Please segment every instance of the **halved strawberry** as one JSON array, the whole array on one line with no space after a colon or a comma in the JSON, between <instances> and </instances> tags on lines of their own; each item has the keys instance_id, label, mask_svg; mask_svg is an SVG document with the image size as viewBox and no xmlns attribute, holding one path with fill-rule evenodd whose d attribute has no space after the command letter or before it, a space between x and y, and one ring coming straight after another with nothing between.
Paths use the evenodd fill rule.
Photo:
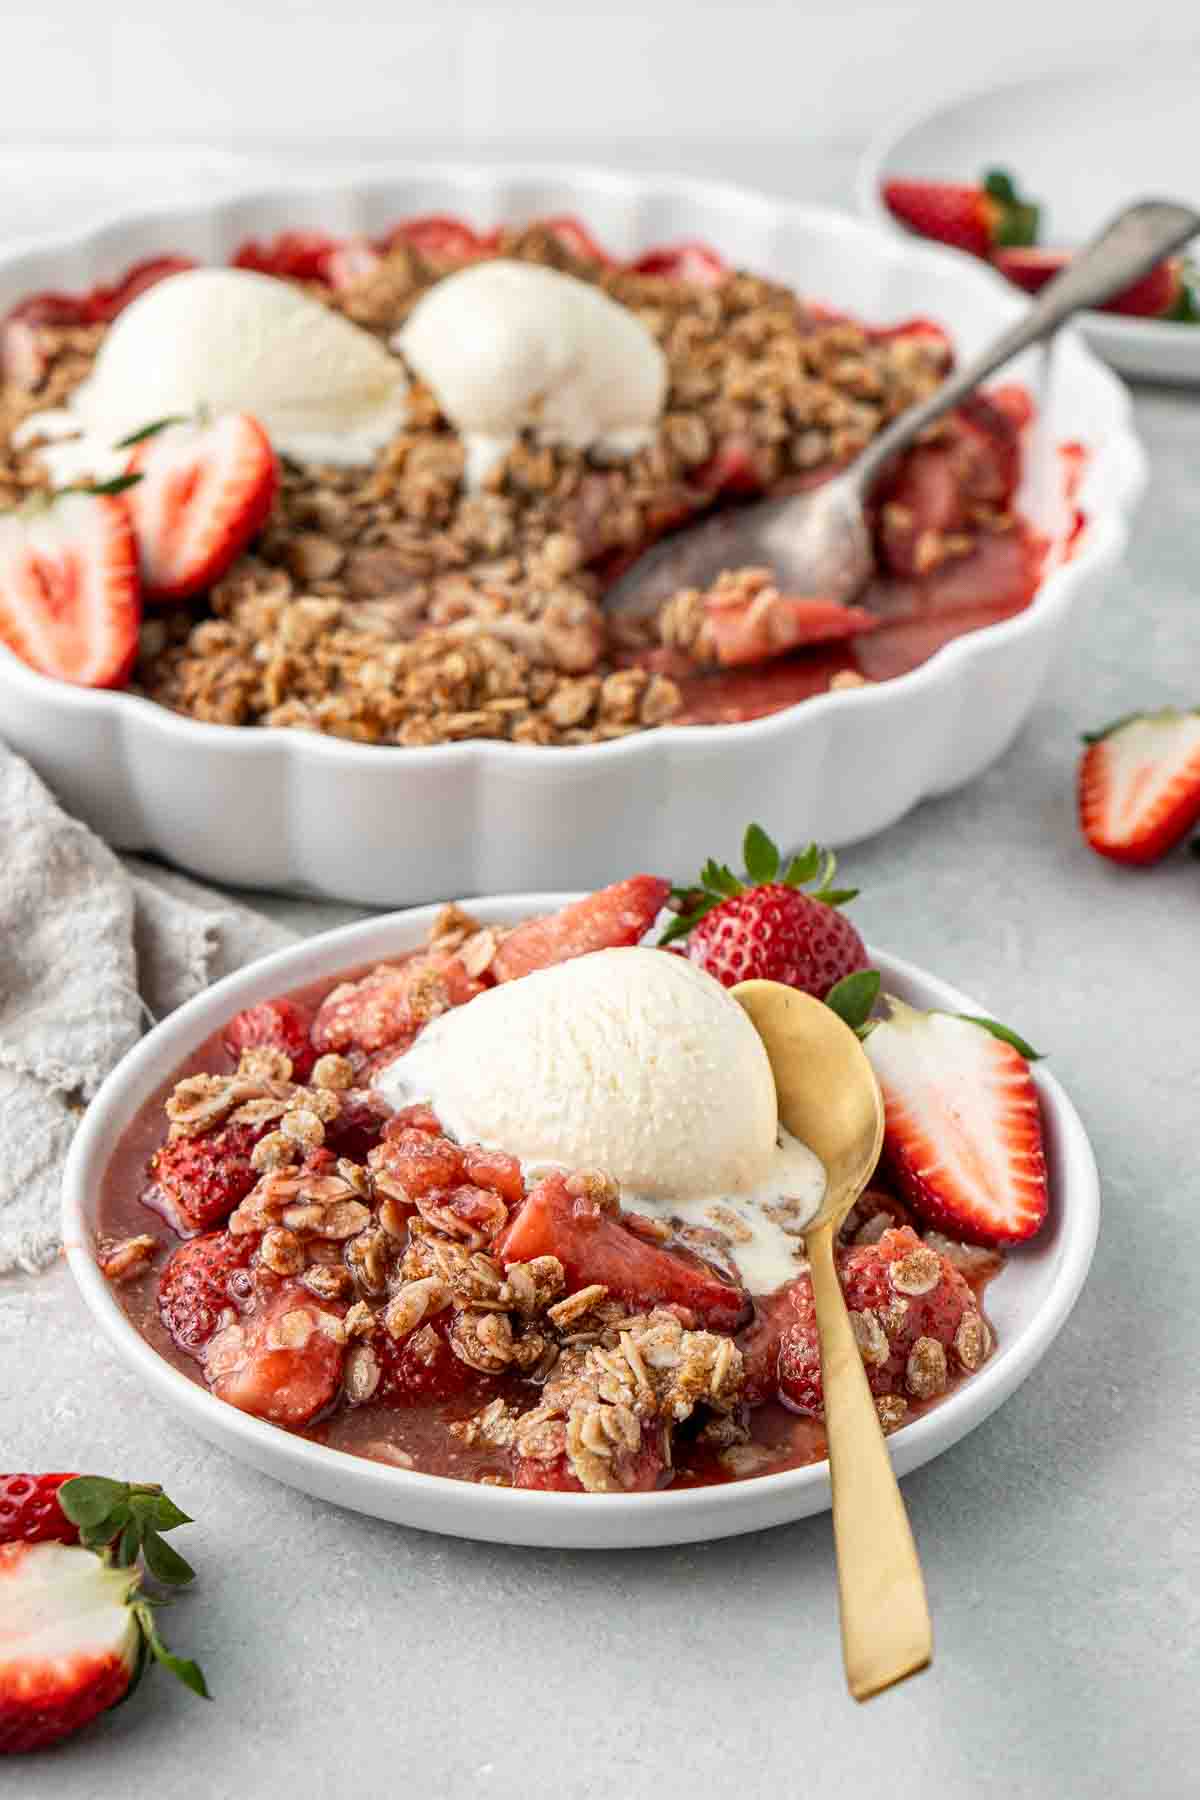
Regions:
<instances>
[{"instance_id":1,"label":"halved strawberry","mask_svg":"<svg viewBox=\"0 0 1200 1800\"><path fill-rule=\"evenodd\" d=\"M204 1374L214 1393L225 1402L262 1419L292 1427L304 1425L327 1406L338 1391L346 1350L340 1307L318 1300L298 1282L284 1281L246 1317L223 1327L207 1344L204 1355Z\"/></svg>"},{"instance_id":2,"label":"halved strawberry","mask_svg":"<svg viewBox=\"0 0 1200 1800\"><path fill-rule=\"evenodd\" d=\"M706 287L718 286L729 273L728 266L715 250L700 241L685 241L676 244L658 247L646 252L630 265L633 271L640 274L656 276Z\"/></svg>"},{"instance_id":3,"label":"halved strawberry","mask_svg":"<svg viewBox=\"0 0 1200 1800\"><path fill-rule=\"evenodd\" d=\"M234 1236L224 1229L195 1237L178 1246L166 1263L158 1280L157 1303L160 1319L179 1349L198 1359L214 1333L248 1306L255 1292L249 1265L260 1241L256 1233Z\"/></svg>"},{"instance_id":4,"label":"halved strawberry","mask_svg":"<svg viewBox=\"0 0 1200 1800\"><path fill-rule=\"evenodd\" d=\"M251 1153L269 1125L236 1122L203 1136L177 1138L164 1143L150 1158L149 1171L163 1198L159 1208L181 1234L206 1230L222 1223L257 1182L258 1176L250 1161ZM158 1205L154 1195L147 1202Z\"/></svg>"},{"instance_id":5,"label":"halved strawberry","mask_svg":"<svg viewBox=\"0 0 1200 1800\"><path fill-rule=\"evenodd\" d=\"M1181 712L1171 707L1156 713L1131 715L1084 739L1088 747L1081 761L1078 780L1078 802L1081 827L1090 846L1106 858L1128 864L1147 864L1162 858L1200 819L1200 711Z\"/></svg>"},{"instance_id":6,"label":"halved strawberry","mask_svg":"<svg viewBox=\"0 0 1200 1800\"><path fill-rule=\"evenodd\" d=\"M1026 1057L1014 1036L990 1023L943 1013L918 1011L888 996L889 1017L869 1027L864 1044L886 1102L884 1158L911 1208L920 1218L955 1238L985 1245L1015 1244L1036 1234L1047 1214L1047 1181L1039 1105Z\"/></svg>"},{"instance_id":7,"label":"halved strawberry","mask_svg":"<svg viewBox=\"0 0 1200 1800\"><path fill-rule=\"evenodd\" d=\"M148 1656L166 1666L196 1694L209 1697L198 1665L171 1655L158 1636L149 1603L139 1595L140 1571L77 1545L43 1542L0 1545L0 1754L32 1750L59 1742L123 1699L139 1679Z\"/></svg>"},{"instance_id":8,"label":"halved strawberry","mask_svg":"<svg viewBox=\"0 0 1200 1800\"><path fill-rule=\"evenodd\" d=\"M584 1193L572 1194L567 1176L555 1173L539 1184L496 1242L495 1253L505 1265L546 1255L557 1257L563 1265L568 1293L596 1282L606 1286L612 1296L638 1308L677 1304L690 1310L701 1324L717 1330L734 1330L748 1310L745 1293L727 1284L699 1260L649 1243Z\"/></svg>"},{"instance_id":9,"label":"halved strawberry","mask_svg":"<svg viewBox=\"0 0 1200 1800\"><path fill-rule=\"evenodd\" d=\"M247 413L228 413L210 421L167 421L136 435L128 472L142 477L128 492L129 511L137 537L145 597L156 600L183 599L209 588L222 576L266 523L276 493L278 476L275 454L261 425Z\"/></svg>"},{"instance_id":10,"label":"halved strawberry","mask_svg":"<svg viewBox=\"0 0 1200 1800\"><path fill-rule=\"evenodd\" d=\"M909 228L923 236L986 258L996 246L1032 244L1036 239L1039 207L1020 198L1011 177L1001 171L990 171L980 185L894 179L884 184L883 197L888 209Z\"/></svg>"},{"instance_id":11,"label":"halved strawberry","mask_svg":"<svg viewBox=\"0 0 1200 1800\"><path fill-rule=\"evenodd\" d=\"M682 909L658 940L663 946L685 937L685 955L728 988L747 979L771 979L823 998L843 978L867 967L866 947L853 925L836 909L858 891L831 887L837 859L813 845L783 868L779 850L760 826L751 824L744 837L745 882L711 858L702 871L698 887L673 889L675 903ZM814 878L819 884L814 892L803 891Z\"/></svg>"},{"instance_id":12,"label":"halved strawberry","mask_svg":"<svg viewBox=\"0 0 1200 1800\"><path fill-rule=\"evenodd\" d=\"M113 493L66 489L54 495L36 497L0 519L0 641L33 668L67 682L92 687L118 687L125 683L136 659L141 610L137 552L126 504Z\"/></svg>"},{"instance_id":13,"label":"halved strawberry","mask_svg":"<svg viewBox=\"0 0 1200 1800\"><path fill-rule=\"evenodd\" d=\"M666 881L642 873L606 887L550 915L531 919L514 928L501 942L489 967L496 982L506 982L595 950L636 945L649 930L671 891Z\"/></svg>"},{"instance_id":14,"label":"halved strawberry","mask_svg":"<svg viewBox=\"0 0 1200 1800\"><path fill-rule=\"evenodd\" d=\"M1158 318L1171 313L1178 303L1184 286L1184 266L1181 258L1169 258L1158 264L1147 275L1103 304L1100 310L1132 316ZM1031 294L1037 293L1070 263L1075 253L1071 249L1043 246L1001 248L994 252L992 260L997 269L1016 285Z\"/></svg>"},{"instance_id":15,"label":"halved strawberry","mask_svg":"<svg viewBox=\"0 0 1200 1800\"><path fill-rule=\"evenodd\" d=\"M312 1068L316 1056L309 1037L312 1020L308 1011L286 997L261 1003L239 1013L223 1028L222 1043L236 1060L243 1050L262 1047L278 1050L287 1055L292 1063L292 1080L304 1084Z\"/></svg>"}]
</instances>

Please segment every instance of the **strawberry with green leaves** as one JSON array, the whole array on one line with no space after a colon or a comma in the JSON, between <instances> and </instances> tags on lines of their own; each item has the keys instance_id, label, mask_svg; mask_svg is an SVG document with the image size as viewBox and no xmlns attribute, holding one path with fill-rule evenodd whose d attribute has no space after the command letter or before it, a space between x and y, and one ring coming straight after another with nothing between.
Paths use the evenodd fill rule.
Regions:
<instances>
[{"instance_id":1,"label":"strawberry with green leaves","mask_svg":"<svg viewBox=\"0 0 1200 1800\"><path fill-rule=\"evenodd\" d=\"M1002 170L990 170L978 185L911 180L891 180L883 186L883 199L893 215L917 234L985 258L998 248L1033 245L1038 237L1039 207L1021 196L1011 176Z\"/></svg>"},{"instance_id":2,"label":"strawberry with green leaves","mask_svg":"<svg viewBox=\"0 0 1200 1800\"><path fill-rule=\"evenodd\" d=\"M123 1483L96 1476L0 1475L0 1754L38 1749L62 1740L129 1696L151 1660L160 1663L197 1695L209 1697L198 1665L169 1651L158 1634L153 1601L142 1590L143 1568L165 1587L183 1586L194 1572L163 1535L191 1521L156 1485Z\"/></svg>"},{"instance_id":3,"label":"strawberry with green leaves","mask_svg":"<svg viewBox=\"0 0 1200 1800\"><path fill-rule=\"evenodd\" d=\"M746 876L738 879L729 868L710 859L701 873L698 887L672 890L679 914L658 940L663 946L685 939L683 954L728 987L750 979L774 980L822 998L843 978L867 967L868 959L862 938L837 908L855 897L857 889L834 889L835 857L813 845L784 865L778 849L759 824L752 824L746 832L743 848Z\"/></svg>"}]
</instances>

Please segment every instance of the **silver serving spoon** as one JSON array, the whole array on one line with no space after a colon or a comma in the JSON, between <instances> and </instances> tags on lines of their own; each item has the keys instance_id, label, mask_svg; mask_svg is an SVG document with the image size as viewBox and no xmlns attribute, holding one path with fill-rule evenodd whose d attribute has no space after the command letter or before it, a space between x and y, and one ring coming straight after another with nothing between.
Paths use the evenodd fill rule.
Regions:
<instances>
[{"instance_id":1,"label":"silver serving spoon","mask_svg":"<svg viewBox=\"0 0 1200 1800\"><path fill-rule=\"evenodd\" d=\"M603 597L607 612L635 618L652 613L679 588L706 588L722 571L754 566L770 566L778 587L787 593L846 601L858 594L874 572L874 557L863 504L881 472L931 424L950 410L1019 352L1048 338L1075 312L1098 305L1146 275L1161 259L1200 232L1200 212L1168 201L1143 201L1124 210L1042 290L1023 316L978 357L950 375L930 397L900 415L872 441L849 468L808 494L766 501L721 513L662 542L637 560Z\"/></svg>"}]
</instances>

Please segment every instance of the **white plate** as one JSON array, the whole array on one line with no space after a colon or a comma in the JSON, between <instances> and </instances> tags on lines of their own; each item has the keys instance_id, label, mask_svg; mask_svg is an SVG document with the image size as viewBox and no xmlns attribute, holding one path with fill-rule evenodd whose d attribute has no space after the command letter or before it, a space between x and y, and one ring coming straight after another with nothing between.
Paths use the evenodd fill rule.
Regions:
<instances>
[{"instance_id":1,"label":"white plate","mask_svg":"<svg viewBox=\"0 0 1200 1800\"><path fill-rule=\"evenodd\" d=\"M1034 604L1012 619L959 638L903 679L817 697L774 717L741 725L663 729L596 746L549 748L480 742L425 749L374 748L305 732L223 728L186 719L137 697L53 683L0 649L0 714L6 739L30 759L68 807L118 847L150 849L212 880L254 887L295 888L376 905L408 904L437 896L602 885L621 867L686 865L700 853L737 861L741 820L755 815L782 841L845 844L886 828L920 800L974 778L1007 747L1033 706L1076 608L1118 560L1146 473L1124 389L1068 334L1048 360L1033 352L1012 366L1038 398L1040 425L1028 443L1021 507L1054 544ZM795 206L724 185L581 170L420 167L385 170L357 180L265 191L202 207L123 219L92 233L0 260L0 313L22 294L45 287L82 288L166 247L210 261L226 258L241 239L301 226L376 233L399 218L432 211L459 213L478 225L577 211L618 255L681 238L707 239L733 262L777 276L874 322L928 314L943 320L963 352L976 351L1021 312L1022 300L991 271L959 256L820 209ZM1091 451L1080 498L1089 526L1067 562L1061 556L1069 523L1055 444L1078 439Z\"/></svg>"},{"instance_id":2,"label":"white plate","mask_svg":"<svg viewBox=\"0 0 1200 1800\"><path fill-rule=\"evenodd\" d=\"M224 979L159 1025L120 1063L90 1106L72 1146L64 1181L64 1235L69 1263L89 1308L116 1349L156 1397L229 1454L319 1498L409 1526L500 1542L577 1548L664 1545L739 1534L825 1510L831 1502L826 1463L718 1487L638 1495L591 1496L494 1489L378 1464L314 1443L239 1412L173 1368L129 1324L92 1255L101 1178L124 1127L171 1070L236 1011L291 989L424 943L435 909L425 908L387 916L319 936ZM1035 1242L1013 1253L1007 1268L988 1289L987 1307L998 1333L998 1351L985 1366L939 1405L888 1440L895 1467L902 1476L955 1443L1004 1401L1044 1356L1075 1302L1090 1265L1098 1227L1099 1191L1095 1161L1079 1117L1058 1082L1040 1064L1034 1071L1043 1111L1051 1193L1050 1221ZM985 1006L884 952L870 951L887 989L921 1006L980 1013ZM471 909L485 920L505 923L563 904L575 895L540 894L474 903Z\"/></svg>"},{"instance_id":3,"label":"white plate","mask_svg":"<svg viewBox=\"0 0 1200 1800\"><path fill-rule=\"evenodd\" d=\"M1049 245L1083 243L1125 204L1141 198L1169 198L1200 206L1200 167L1196 155L1197 98L1200 93L1200 52L1195 45L1122 62L1121 66L1052 75L974 93L887 127L865 156L856 181L859 206L865 216L904 234L879 197L884 181L902 177L972 181L993 165L1011 170L1025 192L1043 204L1040 238ZM1079 330L1096 352L1129 377L1200 384L1200 327L1145 321L1093 312L1080 317Z\"/></svg>"}]
</instances>

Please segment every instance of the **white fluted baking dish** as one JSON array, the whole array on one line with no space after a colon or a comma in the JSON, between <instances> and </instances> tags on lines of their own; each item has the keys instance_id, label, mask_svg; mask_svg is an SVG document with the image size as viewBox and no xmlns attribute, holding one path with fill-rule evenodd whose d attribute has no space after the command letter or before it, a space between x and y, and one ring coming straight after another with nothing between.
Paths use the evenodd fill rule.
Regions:
<instances>
[{"instance_id":1,"label":"white fluted baking dish","mask_svg":"<svg viewBox=\"0 0 1200 1800\"><path fill-rule=\"evenodd\" d=\"M482 742L414 749L363 746L298 731L222 727L195 722L133 695L77 689L36 674L0 648L0 732L39 769L66 805L119 847L148 849L214 881L305 890L372 904L414 903L439 895L597 884L632 866L688 868L699 851L737 860L745 819L758 816L783 840L844 844L889 826L924 796L949 790L979 774L1010 742L1034 704L1075 608L1118 560L1146 473L1124 388L1069 334L1047 355L1032 353L1012 367L1038 399L1038 422L1027 443L1021 509L1052 541L1039 593L1022 614L954 640L913 673L876 686L819 696L772 717L739 725L670 727L595 746L552 748ZM875 324L923 314L944 323L962 354L977 350L1025 304L989 269L840 215L717 184L579 170L402 166L332 182L271 188L200 207L120 218L84 236L40 244L0 260L0 315L24 294L44 288L85 288L145 257L174 250L208 262L226 261L241 240L297 227L373 235L403 216L456 212L478 227L575 211L616 255L686 237L709 241L732 263L758 270ZM1079 501L1088 525L1066 558L1070 519L1056 446L1071 440L1088 449Z\"/></svg>"}]
</instances>

